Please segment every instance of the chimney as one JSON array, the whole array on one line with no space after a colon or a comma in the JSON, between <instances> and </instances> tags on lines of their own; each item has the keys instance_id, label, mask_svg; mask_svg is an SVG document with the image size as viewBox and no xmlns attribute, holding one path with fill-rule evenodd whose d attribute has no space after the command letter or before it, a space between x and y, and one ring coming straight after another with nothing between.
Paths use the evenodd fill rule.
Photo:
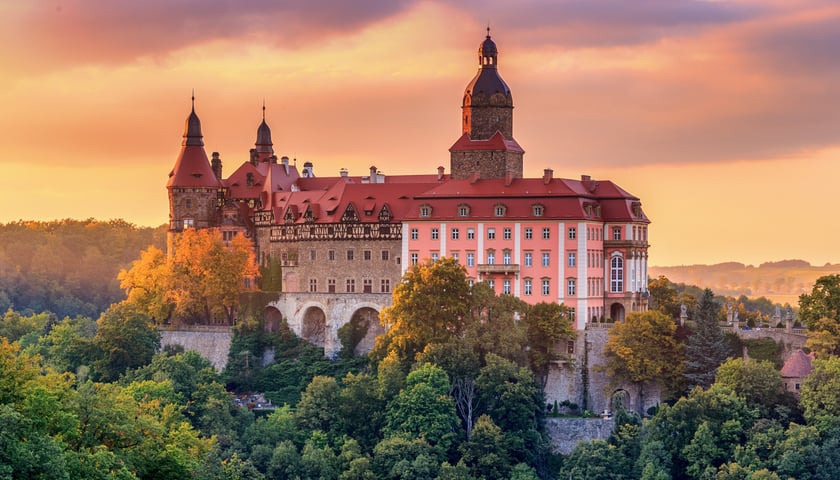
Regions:
<instances>
[{"instance_id":1,"label":"chimney","mask_svg":"<svg viewBox=\"0 0 840 480\"><path fill-rule=\"evenodd\" d=\"M370 183L377 183L377 178L376 172L377 174L377 170L376 166L372 166L369 168L370 174Z\"/></svg>"},{"instance_id":2,"label":"chimney","mask_svg":"<svg viewBox=\"0 0 840 480\"><path fill-rule=\"evenodd\" d=\"M258 161L258 156L257 152L255 148L251 148L253 149L250 149L250 162L252 165L256 165Z\"/></svg>"},{"instance_id":3,"label":"chimney","mask_svg":"<svg viewBox=\"0 0 840 480\"><path fill-rule=\"evenodd\" d=\"M217 179L222 180L222 164L219 152L212 152L211 167Z\"/></svg>"},{"instance_id":4,"label":"chimney","mask_svg":"<svg viewBox=\"0 0 840 480\"><path fill-rule=\"evenodd\" d=\"M553 170L549 168L545 168L547 169L544 169L543 182L546 186L547 185L552 181L553 177Z\"/></svg>"},{"instance_id":5,"label":"chimney","mask_svg":"<svg viewBox=\"0 0 840 480\"><path fill-rule=\"evenodd\" d=\"M341 168L340 171L340 175L343 179L344 178L348 177L348 170L345 168Z\"/></svg>"},{"instance_id":6,"label":"chimney","mask_svg":"<svg viewBox=\"0 0 840 480\"><path fill-rule=\"evenodd\" d=\"M282 158L281 156L281 163L284 165L289 165L289 159L287 156L283 156Z\"/></svg>"},{"instance_id":7,"label":"chimney","mask_svg":"<svg viewBox=\"0 0 840 480\"><path fill-rule=\"evenodd\" d=\"M443 180L445 168L443 166L439 166L438 168L437 166L437 180L439 181Z\"/></svg>"},{"instance_id":8,"label":"chimney","mask_svg":"<svg viewBox=\"0 0 840 480\"><path fill-rule=\"evenodd\" d=\"M591 176L587 175L581 175L581 181L583 182L587 182L591 180Z\"/></svg>"}]
</instances>

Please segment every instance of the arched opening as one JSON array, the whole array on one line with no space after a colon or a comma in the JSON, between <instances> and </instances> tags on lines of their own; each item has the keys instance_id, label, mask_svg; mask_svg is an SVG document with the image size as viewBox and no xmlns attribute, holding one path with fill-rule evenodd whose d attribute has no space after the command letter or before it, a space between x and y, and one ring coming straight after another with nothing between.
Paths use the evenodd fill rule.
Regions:
<instances>
[{"instance_id":1,"label":"arched opening","mask_svg":"<svg viewBox=\"0 0 840 480\"><path fill-rule=\"evenodd\" d=\"M302 321L301 338L319 347L324 347L326 334L326 317L324 311L317 307L309 307L305 312Z\"/></svg>"},{"instance_id":2,"label":"arched opening","mask_svg":"<svg viewBox=\"0 0 840 480\"><path fill-rule=\"evenodd\" d=\"M620 303L613 303L610 308L610 317L613 322L623 322L625 317L625 311L624 306Z\"/></svg>"},{"instance_id":3,"label":"arched opening","mask_svg":"<svg viewBox=\"0 0 840 480\"><path fill-rule=\"evenodd\" d=\"M265 332L274 333L280 331L282 325L284 320L280 311L276 308L270 306L265 308L263 315L263 328Z\"/></svg>"}]
</instances>

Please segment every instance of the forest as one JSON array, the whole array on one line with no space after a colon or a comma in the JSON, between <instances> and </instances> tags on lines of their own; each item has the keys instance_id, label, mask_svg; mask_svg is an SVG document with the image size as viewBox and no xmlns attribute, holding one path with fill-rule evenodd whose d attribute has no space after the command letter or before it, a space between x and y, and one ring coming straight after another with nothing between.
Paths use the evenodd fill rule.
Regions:
<instances>
[{"instance_id":1,"label":"forest","mask_svg":"<svg viewBox=\"0 0 840 480\"><path fill-rule=\"evenodd\" d=\"M528 305L508 295L496 295L481 282L471 287L458 263L446 258L412 267L394 291L394 302L380 317L391 328L378 338L371 355L358 357L351 353L363 334L352 321L338 333L344 349L336 360L325 359L323 350L298 339L286 328L267 333L243 301L227 366L221 373L195 352L161 348L155 312L205 315L209 309L177 305L180 295L131 295L133 274L156 263L142 260L141 245L121 270L117 299L96 315L6 310L0 328L0 478L161 479L544 479L840 479L840 359L840 276L824 276L800 300L798 319L808 330L814 370L803 382L799 400L781 387L779 345L742 341L721 331L725 299L706 289L682 286L662 277L651 282L652 309L611 327L605 369L618 381L663 385L663 403L647 412L630 412L615 404L615 430L610 438L581 444L568 456L553 455L544 426L545 417L559 414L543 399L542 390L550 364L570 360L555 346L574 336L568 307L555 304ZM259 391L278 408L249 408L247 396ZM673 312L685 303L692 321L680 327ZM169 288L190 288L164 269ZM272 350L274 360L265 365L255 360ZM157 257L152 245L144 251L149 261ZM594 416L581 405L575 415ZM741 359L746 348L751 361Z\"/></svg>"}]
</instances>

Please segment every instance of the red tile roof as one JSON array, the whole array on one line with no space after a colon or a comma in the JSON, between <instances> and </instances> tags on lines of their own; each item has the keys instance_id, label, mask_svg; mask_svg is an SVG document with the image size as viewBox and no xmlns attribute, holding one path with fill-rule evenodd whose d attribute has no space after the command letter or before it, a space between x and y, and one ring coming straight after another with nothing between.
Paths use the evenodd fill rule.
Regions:
<instances>
[{"instance_id":1,"label":"red tile roof","mask_svg":"<svg viewBox=\"0 0 840 480\"><path fill-rule=\"evenodd\" d=\"M196 145L183 145L173 169L170 173L167 187L205 187L216 188L221 187L221 183L215 176L203 147Z\"/></svg>"},{"instance_id":2,"label":"red tile roof","mask_svg":"<svg viewBox=\"0 0 840 480\"><path fill-rule=\"evenodd\" d=\"M489 140L472 140L468 133L464 133L449 149L450 152L457 151L470 151L483 150L508 151L524 153L522 147L513 139L508 140L503 137L501 133L497 131Z\"/></svg>"},{"instance_id":3,"label":"red tile roof","mask_svg":"<svg viewBox=\"0 0 840 480\"><path fill-rule=\"evenodd\" d=\"M787 360L781 370L781 376L784 378L805 378L812 370L812 361L814 357L813 353L809 354L805 354L801 349L796 349Z\"/></svg>"}]
</instances>

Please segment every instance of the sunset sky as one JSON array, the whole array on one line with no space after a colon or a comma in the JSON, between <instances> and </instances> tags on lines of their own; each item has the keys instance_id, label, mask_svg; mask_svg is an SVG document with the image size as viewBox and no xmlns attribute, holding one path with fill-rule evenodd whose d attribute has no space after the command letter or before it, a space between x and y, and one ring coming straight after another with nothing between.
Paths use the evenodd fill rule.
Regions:
<instances>
[{"instance_id":1,"label":"sunset sky","mask_svg":"<svg viewBox=\"0 0 840 480\"><path fill-rule=\"evenodd\" d=\"M316 176L334 176L343 167L360 176L373 164L386 174L434 173L439 164L449 168L448 149L459 135L462 91L477 70L477 49L488 24L499 49L499 69L515 98L514 135L525 150L525 176L541 176L544 168L553 168L555 176L609 178L640 198L650 219L651 265L670 265L734 261L749 264L800 257L815 264L840 263L840 191L840 4L836 1L803 0L638 0L473 1L207 0L0 0L0 222L65 218L122 218L139 225L159 225L167 222L166 180L178 153L193 88L207 152L220 151L227 175L249 157L264 103L277 154L314 163Z\"/></svg>"}]
</instances>

